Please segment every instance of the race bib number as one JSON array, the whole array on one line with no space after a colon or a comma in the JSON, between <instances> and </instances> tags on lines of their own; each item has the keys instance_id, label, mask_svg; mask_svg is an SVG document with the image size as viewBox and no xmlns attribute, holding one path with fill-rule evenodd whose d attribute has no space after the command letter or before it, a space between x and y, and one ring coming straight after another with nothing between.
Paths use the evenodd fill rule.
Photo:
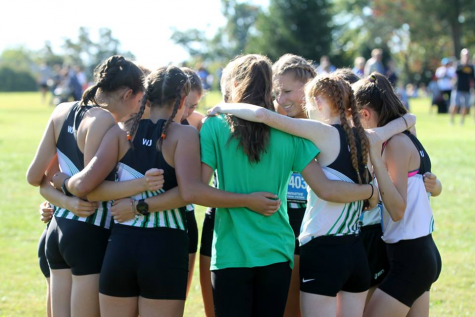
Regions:
<instances>
[{"instance_id":1,"label":"race bib number","mask_svg":"<svg viewBox=\"0 0 475 317\"><path fill-rule=\"evenodd\" d=\"M305 203L307 200L307 185L305 181L301 175L297 173L293 173L291 176L288 186L288 190L287 197L288 202L292 202Z\"/></svg>"}]
</instances>

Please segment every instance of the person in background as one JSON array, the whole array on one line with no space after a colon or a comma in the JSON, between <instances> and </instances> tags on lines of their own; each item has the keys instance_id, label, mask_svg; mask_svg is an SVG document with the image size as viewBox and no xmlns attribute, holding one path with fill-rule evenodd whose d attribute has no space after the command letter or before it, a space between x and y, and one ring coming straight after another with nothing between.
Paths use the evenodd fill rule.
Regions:
<instances>
[{"instance_id":1,"label":"person in background","mask_svg":"<svg viewBox=\"0 0 475 317\"><path fill-rule=\"evenodd\" d=\"M455 76L455 71L452 65L452 61L448 58L443 58L441 61L441 66L436 69L435 75L439 89L446 104L450 104L451 97L451 93L453 88L453 80Z\"/></svg>"},{"instance_id":2,"label":"person in background","mask_svg":"<svg viewBox=\"0 0 475 317\"><path fill-rule=\"evenodd\" d=\"M388 68L385 73L385 74L392 86L395 87L397 86L398 76L396 72L396 67L394 61L395 60L389 60L388 64Z\"/></svg>"},{"instance_id":3,"label":"person in background","mask_svg":"<svg viewBox=\"0 0 475 317\"><path fill-rule=\"evenodd\" d=\"M356 58L354 62L354 67L352 70L357 76L362 77L364 76L364 71L366 60L364 57L360 56Z\"/></svg>"},{"instance_id":4,"label":"person in background","mask_svg":"<svg viewBox=\"0 0 475 317\"><path fill-rule=\"evenodd\" d=\"M322 56L320 60L320 64L317 68L316 70L318 74L328 74L333 72L337 69L336 68L335 66L331 64L330 58L327 56Z\"/></svg>"},{"instance_id":5,"label":"person in background","mask_svg":"<svg viewBox=\"0 0 475 317\"><path fill-rule=\"evenodd\" d=\"M383 54L383 50L379 48L375 48L377 49L373 49L371 53L372 57L368 60L365 66L365 70L364 72L365 76L369 76L372 72L377 72L383 74L385 73L385 69L383 64L382 62Z\"/></svg>"},{"instance_id":6,"label":"person in background","mask_svg":"<svg viewBox=\"0 0 475 317\"><path fill-rule=\"evenodd\" d=\"M53 73L51 69L47 64L48 63L44 63L40 65L39 72L39 77L38 81L40 88L42 96L42 103L44 104L46 100L46 95L48 91L48 81L53 77Z\"/></svg>"},{"instance_id":7,"label":"person in background","mask_svg":"<svg viewBox=\"0 0 475 317\"><path fill-rule=\"evenodd\" d=\"M454 117L460 107L461 109L461 120L460 124L463 125L465 117L467 114L471 106L470 96L470 92L471 82L475 80L475 70L473 65L469 61L469 50L465 48L461 51L460 61L457 66L455 71L457 78L456 82L451 98L451 102L450 111L451 117L450 121L453 126L454 122Z\"/></svg>"},{"instance_id":8,"label":"person in background","mask_svg":"<svg viewBox=\"0 0 475 317\"><path fill-rule=\"evenodd\" d=\"M81 87L82 92L84 92L87 88L88 85L87 78L84 72L83 67L77 65L73 67L74 71L75 71L78 82Z\"/></svg>"}]
</instances>

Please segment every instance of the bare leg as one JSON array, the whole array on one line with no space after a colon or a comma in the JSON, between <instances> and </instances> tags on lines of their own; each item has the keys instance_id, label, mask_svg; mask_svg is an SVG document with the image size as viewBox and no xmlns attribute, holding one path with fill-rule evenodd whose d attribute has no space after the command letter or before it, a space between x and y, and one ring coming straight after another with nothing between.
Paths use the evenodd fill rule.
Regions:
<instances>
[{"instance_id":1,"label":"bare leg","mask_svg":"<svg viewBox=\"0 0 475 317\"><path fill-rule=\"evenodd\" d=\"M186 291L187 298L191 286L194 270L195 261L196 257L196 253L191 253L193 254L189 254L189 271L188 275L187 292Z\"/></svg>"},{"instance_id":2,"label":"bare leg","mask_svg":"<svg viewBox=\"0 0 475 317\"><path fill-rule=\"evenodd\" d=\"M461 125L465 124L464 123L465 117L466 116L468 112L468 108L464 107L462 107L461 110Z\"/></svg>"},{"instance_id":3,"label":"bare leg","mask_svg":"<svg viewBox=\"0 0 475 317\"><path fill-rule=\"evenodd\" d=\"M138 297L116 297L108 296L103 294L99 294L101 315L103 317L138 317Z\"/></svg>"},{"instance_id":4,"label":"bare leg","mask_svg":"<svg viewBox=\"0 0 475 317\"><path fill-rule=\"evenodd\" d=\"M365 300L367 297L367 292L353 293L348 292L340 291L337 296L337 317L360 317L363 315L363 311L365 306Z\"/></svg>"},{"instance_id":5,"label":"bare leg","mask_svg":"<svg viewBox=\"0 0 475 317\"><path fill-rule=\"evenodd\" d=\"M212 292L211 275L210 266L211 258L207 256L200 255L200 282L201 290L204 306L205 313L207 317L215 317L213 297Z\"/></svg>"},{"instance_id":6,"label":"bare leg","mask_svg":"<svg viewBox=\"0 0 475 317\"><path fill-rule=\"evenodd\" d=\"M290 287L285 310L284 317L301 317L300 310L300 285L299 262L299 255L294 255L294 267L292 273Z\"/></svg>"},{"instance_id":7,"label":"bare leg","mask_svg":"<svg viewBox=\"0 0 475 317\"><path fill-rule=\"evenodd\" d=\"M182 317L184 313L184 300L155 300L139 297L139 311L140 317Z\"/></svg>"},{"instance_id":8,"label":"bare leg","mask_svg":"<svg viewBox=\"0 0 475 317\"><path fill-rule=\"evenodd\" d=\"M409 311L409 307L403 304L397 300L381 290L377 289L374 293L371 299L364 312L364 317L377 317L381 316L390 317L402 317L406 316Z\"/></svg>"},{"instance_id":9,"label":"bare leg","mask_svg":"<svg viewBox=\"0 0 475 317\"><path fill-rule=\"evenodd\" d=\"M454 117L457 112L458 108L457 106L453 105L451 105L450 108L450 120L451 124L454 124Z\"/></svg>"},{"instance_id":10,"label":"bare leg","mask_svg":"<svg viewBox=\"0 0 475 317\"><path fill-rule=\"evenodd\" d=\"M100 316L99 300L99 274L92 274L90 275L77 276L73 275L72 278L73 282L72 286L71 307L72 317L78 317L82 316L87 317L91 317Z\"/></svg>"},{"instance_id":11,"label":"bare leg","mask_svg":"<svg viewBox=\"0 0 475 317\"><path fill-rule=\"evenodd\" d=\"M50 317L52 316L51 305L51 295L50 282L50 278L46 278L47 289L46 296L46 302L47 312L47 316Z\"/></svg>"},{"instance_id":12,"label":"bare leg","mask_svg":"<svg viewBox=\"0 0 475 317\"><path fill-rule=\"evenodd\" d=\"M71 300L72 278L71 269L60 269L58 270L51 270L51 308L53 316L59 316L64 317L71 316Z\"/></svg>"},{"instance_id":13,"label":"bare leg","mask_svg":"<svg viewBox=\"0 0 475 317\"><path fill-rule=\"evenodd\" d=\"M407 317L427 317L430 315L429 314L430 293L431 292L426 292L418 298L414 303L410 309L409 313L408 313Z\"/></svg>"},{"instance_id":14,"label":"bare leg","mask_svg":"<svg viewBox=\"0 0 475 317\"><path fill-rule=\"evenodd\" d=\"M302 316L307 317L329 317L336 316L337 310L337 301L336 297L332 297L328 296L318 295L304 292L300 292L301 310Z\"/></svg>"},{"instance_id":15,"label":"bare leg","mask_svg":"<svg viewBox=\"0 0 475 317\"><path fill-rule=\"evenodd\" d=\"M365 307L367 307L367 305L368 305L371 298L373 294L379 285L377 285L372 287L368 290L368 291L366 299Z\"/></svg>"}]
</instances>

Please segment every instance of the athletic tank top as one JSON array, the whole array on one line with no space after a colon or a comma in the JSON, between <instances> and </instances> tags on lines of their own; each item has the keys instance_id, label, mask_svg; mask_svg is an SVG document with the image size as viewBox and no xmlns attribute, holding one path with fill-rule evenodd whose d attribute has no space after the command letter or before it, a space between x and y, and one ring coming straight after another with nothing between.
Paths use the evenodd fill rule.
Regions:
<instances>
[{"instance_id":1,"label":"athletic tank top","mask_svg":"<svg viewBox=\"0 0 475 317\"><path fill-rule=\"evenodd\" d=\"M420 165L419 169L408 173L407 203L404 216L399 222L393 222L387 210L383 205L383 240L387 243L396 243L401 240L410 240L429 235L434 231L434 220L432 211L430 205L429 196L424 186L423 177L424 173L431 171L431 162L429 156L417 138L407 131L403 133L408 136L418 150L420 158Z\"/></svg>"},{"instance_id":2,"label":"athletic tank top","mask_svg":"<svg viewBox=\"0 0 475 317\"><path fill-rule=\"evenodd\" d=\"M63 124L57 142L57 151L60 170L67 175L71 176L84 169L84 156L77 144L77 130L86 112L93 106L80 106L78 101L71 108L66 119ZM89 217L79 217L75 215L70 211L64 208L53 206L55 216L89 223L98 226L106 228L110 228L112 218L110 212L111 202L101 202L98 209ZM115 180L115 170L110 173L106 179L113 181Z\"/></svg>"},{"instance_id":3,"label":"athletic tank top","mask_svg":"<svg viewBox=\"0 0 475 317\"><path fill-rule=\"evenodd\" d=\"M309 199L307 209L305 213L301 228L301 232L299 237L300 245L303 245L315 238L321 236L343 236L359 233L360 227L360 217L363 206L363 201L358 201L346 204L329 202L321 199L313 192L309 188ZM346 135L341 125L332 125L338 130L340 138L340 153L333 163L322 169L326 176L331 180L343 181L353 183L358 183L358 179L356 171L352 168L350 150ZM358 152L361 157L360 145L356 137ZM361 163L360 168L360 173L363 174L365 168Z\"/></svg>"},{"instance_id":4,"label":"athletic tank top","mask_svg":"<svg viewBox=\"0 0 475 317\"><path fill-rule=\"evenodd\" d=\"M146 171L152 168L164 169L164 178L165 182L163 188L157 191L150 192L150 191L143 192L132 197L135 200L145 199L159 194L178 186L175 169L166 162L161 151L157 150L157 142L161 135L162 128L167 120L159 120L155 123L148 119L140 121L133 143L134 149L130 148L118 164L118 180L123 181L135 179L144 177ZM121 225L149 228L165 227L187 231L185 212L185 205L184 207L156 212L151 212L148 216L137 215L132 219L126 222L121 223Z\"/></svg>"},{"instance_id":5,"label":"athletic tank top","mask_svg":"<svg viewBox=\"0 0 475 317\"><path fill-rule=\"evenodd\" d=\"M376 207L370 210L363 211L360 218L362 227L378 224L381 225L382 221L382 204L378 204ZM373 178L373 184L378 188L377 179ZM375 193L374 191L373 195L379 195L379 190L378 192L375 187ZM381 202L381 197L379 199Z\"/></svg>"}]
</instances>

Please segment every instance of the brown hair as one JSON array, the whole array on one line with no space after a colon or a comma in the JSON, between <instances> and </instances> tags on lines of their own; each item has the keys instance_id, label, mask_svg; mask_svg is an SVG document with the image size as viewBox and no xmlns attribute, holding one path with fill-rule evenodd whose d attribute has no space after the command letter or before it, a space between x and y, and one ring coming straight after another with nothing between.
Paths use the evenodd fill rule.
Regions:
<instances>
[{"instance_id":1,"label":"brown hair","mask_svg":"<svg viewBox=\"0 0 475 317\"><path fill-rule=\"evenodd\" d=\"M379 127L383 126L393 120L403 116L408 112L398 97L388 79L380 73L374 72L367 78L361 80L354 84L356 102L359 109L366 107L373 109L377 113L379 118L378 123Z\"/></svg>"},{"instance_id":2,"label":"brown hair","mask_svg":"<svg viewBox=\"0 0 475 317\"><path fill-rule=\"evenodd\" d=\"M203 88L201 80L196 72L191 69L187 67L181 67L181 70L188 76L191 86L191 91L195 91L200 95L204 94L203 93Z\"/></svg>"},{"instance_id":3,"label":"brown hair","mask_svg":"<svg viewBox=\"0 0 475 317\"><path fill-rule=\"evenodd\" d=\"M130 61L119 55L115 55L110 57L95 68L94 72L95 84L85 90L82 96L81 104L86 105L90 103L97 104L96 95L98 93L105 92L105 93L118 91L117 90L125 87L132 90L134 95L135 94L144 90L144 78L143 73L137 65Z\"/></svg>"},{"instance_id":4,"label":"brown hair","mask_svg":"<svg viewBox=\"0 0 475 317\"><path fill-rule=\"evenodd\" d=\"M317 75L316 71L311 62L304 59L303 57L291 54L286 54L281 56L278 61L274 64L272 68L274 77L290 73L294 74L295 78L303 83L305 83L309 80L313 78Z\"/></svg>"},{"instance_id":5,"label":"brown hair","mask_svg":"<svg viewBox=\"0 0 475 317\"><path fill-rule=\"evenodd\" d=\"M353 72L350 68L338 68L333 74L343 79L349 83L350 85L353 84L361 79L361 78L354 73Z\"/></svg>"},{"instance_id":6,"label":"brown hair","mask_svg":"<svg viewBox=\"0 0 475 317\"><path fill-rule=\"evenodd\" d=\"M364 130L361 124L356 106L355 97L352 89L348 82L334 74L327 74L314 79L305 86L307 100L311 100L317 96L322 96L329 102L332 113L339 113L341 125L346 135L350 147L351 163L357 175L359 184L363 183L361 176L363 173L364 181L366 184L369 179L368 171L366 167L368 161L369 149L369 143ZM356 132L356 136L359 140L361 145L361 155L358 155L358 150L356 144L355 135L346 116L351 116ZM360 168L360 162L364 163L365 169L361 174Z\"/></svg>"},{"instance_id":7,"label":"brown hair","mask_svg":"<svg viewBox=\"0 0 475 317\"><path fill-rule=\"evenodd\" d=\"M272 94L272 70L270 60L264 56L255 54L251 54L237 57L232 63L232 67L226 76L229 76L225 90L229 89L231 84L233 88L227 91L232 91L231 96L228 96L231 102L253 104L273 111ZM261 153L265 151L269 141L270 128L265 124L247 121L233 116L227 116L227 120L231 128L232 135L231 138L235 138L239 140L239 144L243 149L244 153L248 156L250 162L259 162Z\"/></svg>"},{"instance_id":8,"label":"brown hair","mask_svg":"<svg viewBox=\"0 0 475 317\"><path fill-rule=\"evenodd\" d=\"M166 131L168 127L173 121L179 108L182 97L188 95L191 86L188 77L180 68L173 66L169 66L167 67L162 67L150 74L146 80L146 89L144 94L139 112L135 116L132 126L128 134L129 140L132 146L131 139L137 130L139 122L145 109L146 102L149 101L151 107L171 106L173 103L173 112L162 128L161 137L157 143L159 151L166 135Z\"/></svg>"}]
</instances>

